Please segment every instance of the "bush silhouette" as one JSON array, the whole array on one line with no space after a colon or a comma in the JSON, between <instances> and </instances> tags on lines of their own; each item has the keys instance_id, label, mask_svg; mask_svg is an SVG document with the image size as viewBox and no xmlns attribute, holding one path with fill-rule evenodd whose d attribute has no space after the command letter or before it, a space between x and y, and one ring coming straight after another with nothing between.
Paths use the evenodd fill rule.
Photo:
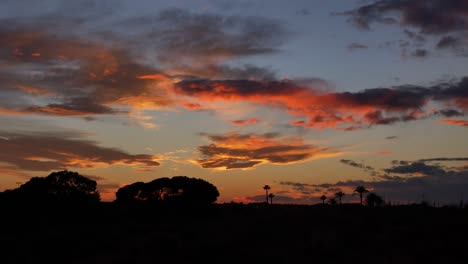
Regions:
<instances>
[{"instance_id":1,"label":"bush silhouette","mask_svg":"<svg viewBox=\"0 0 468 264\"><path fill-rule=\"evenodd\" d=\"M369 193L366 198L365 203L366 201L367 206L372 207L379 207L385 204L383 198L378 195L374 193Z\"/></svg>"},{"instance_id":2,"label":"bush silhouette","mask_svg":"<svg viewBox=\"0 0 468 264\"><path fill-rule=\"evenodd\" d=\"M27 182L16 189L4 192L3 197L6 200L14 202L24 202L33 204L40 203L92 203L99 202L100 198L99 194L96 190L97 185L95 181L87 178L75 172L65 170L52 173L46 177L33 177Z\"/></svg>"},{"instance_id":3,"label":"bush silhouette","mask_svg":"<svg viewBox=\"0 0 468 264\"><path fill-rule=\"evenodd\" d=\"M216 201L219 193L216 187L210 183L204 180L195 178L191 178L184 176L176 176L172 178L159 178L147 183L137 182L120 188L116 193L116 202L130 203L137 202L167 203L180 204L210 204Z\"/></svg>"}]
</instances>

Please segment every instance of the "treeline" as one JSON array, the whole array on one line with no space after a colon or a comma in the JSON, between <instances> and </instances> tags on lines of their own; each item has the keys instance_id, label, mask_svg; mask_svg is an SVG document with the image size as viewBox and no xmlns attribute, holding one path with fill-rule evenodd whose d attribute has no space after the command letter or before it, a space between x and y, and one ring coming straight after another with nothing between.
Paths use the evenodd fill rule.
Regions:
<instances>
[{"instance_id":1,"label":"treeline","mask_svg":"<svg viewBox=\"0 0 468 264\"><path fill-rule=\"evenodd\" d=\"M11 190L0 192L0 202L6 202L10 204L37 205L52 205L56 204L79 205L92 205L100 202L100 195L97 189L97 182L74 172L65 170L52 173L46 177L34 177L18 188ZM212 184L201 179L191 178L184 176L176 176L171 178L159 178L147 183L137 182L120 188L116 193L116 198L115 203L124 204L162 204L185 205L205 205L214 203L219 195L217 188Z\"/></svg>"},{"instance_id":2,"label":"treeline","mask_svg":"<svg viewBox=\"0 0 468 264\"><path fill-rule=\"evenodd\" d=\"M28 205L49 205L60 204L85 206L100 203L100 198L96 181L74 172L65 170L52 173L46 177L34 177L16 189L0 192L0 203ZM127 205L207 205L215 203L220 194L216 186L202 179L192 178L184 176L175 176L171 178L159 178L146 183L142 182L137 182L124 186L117 190L115 204ZM322 205L334 206L343 204L343 199L346 195L359 195L360 206L373 207L389 206L393 205L374 192L370 192L365 186L357 186L352 193L347 194L338 189L334 194L324 194L319 198ZM265 202L259 204L272 204L275 197L269 185L264 185L265 195ZM458 207L464 207L463 200ZM422 201L421 205L430 205Z\"/></svg>"}]
</instances>

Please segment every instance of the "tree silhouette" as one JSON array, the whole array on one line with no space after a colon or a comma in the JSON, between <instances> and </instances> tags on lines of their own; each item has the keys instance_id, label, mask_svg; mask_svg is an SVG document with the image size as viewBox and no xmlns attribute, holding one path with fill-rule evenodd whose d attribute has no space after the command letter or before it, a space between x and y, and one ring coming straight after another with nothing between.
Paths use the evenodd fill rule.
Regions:
<instances>
[{"instance_id":1,"label":"tree silhouette","mask_svg":"<svg viewBox=\"0 0 468 264\"><path fill-rule=\"evenodd\" d=\"M333 197L329 199L328 202L330 205L337 205L338 203L336 199L336 198Z\"/></svg>"},{"instance_id":2,"label":"tree silhouette","mask_svg":"<svg viewBox=\"0 0 468 264\"><path fill-rule=\"evenodd\" d=\"M271 192L268 196L270 199L270 204L273 204L273 198L276 196L272 193Z\"/></svg>"},{"instance_id":3,"label":"tree silhouette","mask_svg":"<svg viewBox=\"0 0 468 264\"><path fill-rule=\"evenodd\" d=\"M372 207L379 207L383 205L384 203L384 202L383 198L378 195L374 193L369 193L366 197L365 203L366 201L367 206Z\"/></svg>"},{"instance_id":4,"label":"tree silhouette","mask_svg":"<svg viewBox=\"0 0 468 264\"><path fill-rule=\"evenodd\" d=\"M345 195L345 193L341 191L339 191L335 193L335 198L338 199L339 204L342 204L342 199Z\"/></svg>"},{"instance_id":5,"label":"tree silhouette","mask_svg":"<svg viewBox=\"0 0 468 264\"><path fill-rule=\"evenodd\" d=\"M267 204L269 202L269 198L268 191L272 188L268 185L264 185L263 188L266 192L266 200Z\"/></svg>"},{"instance_id":6,"label":"tree silhouette","mask_svg":"<svg viewBox=\"0 0 468 264\"><path fill-rule=\"evenodd\" d=\"M146 183L140 182L135 182L135 183L121 187L116 193L116 200L120 202L132 202L136 200L145 200L142 196L142 191L145 184Z\"/></svg>"},{"instance_id":7,"label":"tree silhouette","mask_svg":"<svg viewBox=\"0 0 468 264\"><path fill-rule=\"evenodd\" d=\"M170 178L159 178L147 183L137 182L120 188L116 193L116 202L146 202L161 203L184 204L210 204L216 201L219 193L216 187L210 183L201 179L191 178L184 176L177 176Z\"/></svg>"},{"instance_id":8,"label":"tree silhouette","mask_svg":"<svg viewBox=\"0 0 468 264\"><path fill-rule=\"evenodd\" d=\"M18 188L11 191L7 192L8 198L13 200L31 203L39 203L43 202L48 203L54 202L77 203L89 203L98 202L100 198L99 194L96 190L97 185L95 181L87 178L75 172L65 170L52 173L46 177L34 177Z\"/></svg>"},{"instance_id":9,"label":"tree silhouette","mask_svg":"<svg viewBox=\"0 0 468 264\"><path fill-rule=\"evenodd\" d=\"M363 205L363 193L368 193L369 191L363 186L358 186L354 191L354 193L358 193L360 196L360 204Z\"/></svg>"},{"instance_id":10,"label":"tree silhouette","mask_svg":"<svg viewBox=\"0 0 468 264\"><path fill-rule=\"evenodd\" d=\"M325 204L325 200L328 198L324 195L323 194L320 198L321 201L322 199L322 204L324 205Z\"/></svg>"}]
</instances>

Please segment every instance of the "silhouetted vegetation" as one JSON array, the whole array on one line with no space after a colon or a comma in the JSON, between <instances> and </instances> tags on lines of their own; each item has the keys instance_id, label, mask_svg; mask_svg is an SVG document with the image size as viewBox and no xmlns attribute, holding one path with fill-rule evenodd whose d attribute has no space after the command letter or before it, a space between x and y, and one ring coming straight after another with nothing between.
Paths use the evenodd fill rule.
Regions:
<instances>
[{"instance_id":1,"label":"silhouetted vegetation","mask_svg":"<svg viewBox=\"0 0 468 264\"><path fill-rule=\"evenodd\" d=\"M23 184L17 189L5 191L0 197L5 201L12 203L18 203L38 205L63 204L79 204L84 205L99 202L100 198L99 194L96 190L97 184L94 180L89 179L75 172L65 170L52 173L46 177L34 177L24 184Z\"/></svg>"},{"instance_id":2,"label":"silhouetted vegetation","mask_svg":"<svg viewBox=\"0 0 468 264\"><path fill-rule=\"evenodd\" d=\"M98 202L95 182L73 172L60 171L43 178L34 178L17 189L0 193L1 209L0 226L4 227L0 237L1 263L113 263L249 263L256 262L289 263L308 262L312 259L318 263L339 263L357 260L361 263L466 263L468 242L468 208L450 207L435 208L422 203L402 206L386 204L378 194L371 192L365 197L365 206L355 203L340 203L338 192L325 203L327 196L321 195L321 204L313 205L278 204L266 207L264 202L247 204L237 203L213 204L219 194L216 187L203 180L183 176L156 179L147 183L137 182L118 189L116 203ZM94 200L94 206L77 207L73 206L56 207L38 206L21 206L28 203L14 203L15 199L39 201L46 204L53 204L57 201L72 204ZM273 203L274 193L268 192L269 203ZM206 206L177 206L184 204L202 204ZM169 205L165 206L149 206L145 205Z\"/></svg>"},{"instance_id":3,"label":"silhouetted vegetation","mask_svg":"<svg viewBox=\"0 0 468 264\"><path fill-rule=\"evenodd\" d=\"M328 202L329 204L333 206L338 204L338 200L337 202L336 198L333 197L329 199Z\"/></svg>"},{"instance_id":4,"label":"silhouetted vegetation","mask_svg":"<svg viewBox=\"0 0 468 264\"><path fill-rule=\"evenodd\" d=\"M118 190L116 194L116 203L145 203L158 204L201 205L214 203L219 195L219 193L216 187L210 183L201 179L191 178L184 176L176 176L172 178L159 178L147 183L137 182L123 187Z\"/></svg>"},{"instance_id":5,"label":"silhouetted vegetation","mask_svg":"<svg viewBox=\"0 0 468 264\"><path fill-rule=\"evenodd\" d=\"M370 193L366 196L366 200L365 201L367 206L372 207L379 207L385 204L383 198L378 195L374 193Z\"/></svg>"},{"instance_id":6,"label":"silhouetted vegetation","mask_svg":"<svg viewBox=\"0 0 468 264\"><path fill-rule=\"evenodd\" d=\"M320 198L320 200L321 200L323 205L324 205L327 198L326 195L322 195Z\"/></svg>"},{"instance_id":7,"label":"silhouetted vegetation","mask_svg":"<svg viewBox=\"0 0 468 264\"><path fill-rule=\"evenodd\" d=\"M369 191L363 186L358 186L354 191L354 193L358 193L360 197L360 204L363 205L363 195L364 193L368 193Z\"/></svg>"},{"instance_id":8,"label":"silhouetted vegetation","mask_svg":"<svg viewBox=\"0 0 468 264\"><path fill-rule=\"evenodd\" d=\"M273 198L276 196L272 193L271 192L268 196L270 199L270 204L273 204Z\"/></svg>"},{"instance_id":9,"label":"silhouetted vegetation","mask_svg":"<svg viewBox=\"0 0 468 264\"><path fill-rule=\"evenodd\" d=\"M337 192L335 194L336 199L338 199L339 204L342 204L342 199L345 195L345 193L341 191Z\"/></svg>"},{"instance_id":10,"label":"silhouetted vegetation","mask_svg":"<svg viewBox=\"0 0 468 264\"><path fill-rule=\"evenodd\" d=\"M263 189L265 190L266 194L266 202L267 204L269 200L269 196L268 191L272 188L268 185L264 185Z\"/></svg>"}]
</instances>

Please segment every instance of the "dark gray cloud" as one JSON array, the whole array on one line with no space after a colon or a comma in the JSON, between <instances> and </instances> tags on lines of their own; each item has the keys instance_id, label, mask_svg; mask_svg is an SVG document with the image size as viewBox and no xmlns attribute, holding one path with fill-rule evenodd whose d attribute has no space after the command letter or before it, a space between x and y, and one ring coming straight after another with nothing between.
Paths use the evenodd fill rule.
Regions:
<instances>
[{"instance_id":1,"label":"dark gray cloud","mask_svg":"<svg viewBox=\"0 0 468 264\"><path fill-rule=\"evenodd\" d=\"M281 185L288 186L290 186L296 192L298 192L307 195L315 193L319 193L323 190L319 188L318 189L316 185L312 184L303 183L297 182L286 181L282 181L278 183Z\"/></svg>"},{"instance_id":2,"label":"dark gray cloud","mask_svg":"<svg viewBox=\"0 0 468 264\"><path fill-rule=\"evenodd\" d=\"M439 41L436 46L436 49L441 50L447 50L451 51L460 56L468 56L468 47L466 39L468 39L468 33L463 34L455 35L450 35L442 37Z\"/></svg>"},{"instance_id":3,"label":"dark gray cloud","mask_svg":"<svg viewBox=\"0 0 468 264\"><path fill-rule=\"evenodd\" d=\"M428 34L443 34L451 32L456 32L462 30L468 30L468 19L466 15L468 11L468 3L464 0L453 0L449 1L443 0L415 0L411 1L403 0L379 0L362 6L354 10L342 13L349 16L351 22L363 29L369 29L372 23L377 23L394 24L399 23L405 25L414 27L419 29L421 33ZM392 14L398 13L396 17Z\"/></svg>"},{"instance_id":4,"label":"dark gray cloud","mask_svg":"<svg viewBox=\"0 0 468 264\"><path fill-rule=\"evenodd\" d=\"M354 51L359 50L366 49L370 48L368 46L363 44L357 43L354 42L354 43L349 44L347 48L348 48L349 51Z\"/></svg>"},{"instance_id":5,"label":"dark gray cloud","mask_svg":"<svg viewBox=\"0 0 468 264\"><path fill-rule=\"evenodd\" d=\"M363 163L359 163L354 161L345 159L341 159L340 162L349 166L350 166L362 169L363 170L373 176L376 176L377 174L376 170L372 167L364 164Z\"/></svg>"},{"instance_id":6,"label":"dark gray cloud","mask_svg":"<svg viewBox=\"0 0 468 264\"><path fill-rule=\"evenodd\" d=\"M439 114L444 116L447 117L463 116L464 114L464 113L454 109L443 109L435 112L434 114Z\"/></svg>"},{"instance_id":7,"label":"dark gray cloud","mask_svg":"<svg viewBox=\"0 0 468 264\"><path fill-rule=\"evenodd\" d=\"M428 50L424 49L417 49L411 52L411 56L419 58L424 58L429 56L430 52Z\"/></svg>"},{"instance_id":8,"label":"dark gray cloud","mask_svg":"<svg viewBox=\"0 0 468 264\"><path fill-rule=\"evenodd\" d=\"M383 170L387 173L405 174L422 175L433 175L435 174L442 175L445 173L445 169L439 165L428 165L421 161L414 162L400 161L394 161L395 166Z\"/></svg>"},{"instance_id":9,"label":"dark gray cloud","mask_svg":"<svg viewBox=\"0 0 468 264\"><path fill-rule=\"evenodd\" d=\"M289 34L281 22L273 19L255 16L225 16L207 13L197 13L175 8L161 11L155 16L132 17L121 22L119 26L135 28L151 28L149 32L143 31L137 40L154 47L160 62L172 64L180 64L202 60L204 62L212 63L235 57L270 53L277 52L279 46L283 44Z\"/></svg>"},{"instance_id":10,"label":"dark gray cloud","mask_svg":"<svg viewBox=\"0 0 468 264\"><path fill-rule=\"evenodd\" d=\"M92 168L100 164L108 164L106 165L120 164L145 168L153 168L160 165L154 156L143 154L129 154L121 150L107 147L101 147L95 142L84 139L82 135L74 133L58 132L22 133L0 132L0 147L3 151L0 154L0 160L5 163L15 167L19 170L34 171L45 171L71 168L75 167L80 168Z\"/></svg>"},{"instance_id":11,"label":"dark gray cloud","mask_svg":"<svg viewBox=\"0 0 468 264\"><path fill-rule=\"evenodd\" d=\"M411 40L417 43L424 43L426 41L425 37L421 34L417 33L407 29L405 29L404 32L405 35Z\"/></svg>"},{"instance_id":12,"label":"dark gray cloud","mask_svg":"<svg viewBox=\"0 0 468 264\"><path fill-rule=\"evenodd\" d=\"M440 50L447 49L453 51L455 55L464 56L468 56L468 46L465 41L468 31L468 3L464 0L414 0L410 1L406 0L380 0L367 4L363 5L353 10L341 13L339 15L344 15L349 17L349 21L360 29L369 30L373 23L400 25L405 28L403 33L409 40L405 45L406 47L412 44L413 46L420 47L426 43L426 36L443 36L435 48ZM410 53L414 57L427 57L427 49L420 48ZM417 29L417 32L408 29Z\"/></svg>"},{"instance_id":13,"label":"dark gray cloud","mask_svg":"<svg viewBox=\"0 0 468 264\"><path fill-rule=\"evenodd\" d=\"M468 161L468 157L459 157L451 158L445 157L441 157L439 158L423 159L419 160L422 162L441 161Z\"/></svg>"},{"instance_id":14,"label":"dark gray cloud","mask_svg":"<svg viewBox=\"0 0 468 264\"><path fill-rule=\"evenodd\" d=\"M285 31L280 22L270 19L258 17L226 17L208 14L198 14L179 9L164 10L159 14L158 21L164 25L162 30L154 32L155 36L160 42L160 47L164 48L165 55L173 53L173 52L184 55L194 56L211 56L226 55L230 56L235 55L240 56L274 52L279 45L284 41ZM187 39L191 41L188 44Z\"/></svg>"}]
</instances>

